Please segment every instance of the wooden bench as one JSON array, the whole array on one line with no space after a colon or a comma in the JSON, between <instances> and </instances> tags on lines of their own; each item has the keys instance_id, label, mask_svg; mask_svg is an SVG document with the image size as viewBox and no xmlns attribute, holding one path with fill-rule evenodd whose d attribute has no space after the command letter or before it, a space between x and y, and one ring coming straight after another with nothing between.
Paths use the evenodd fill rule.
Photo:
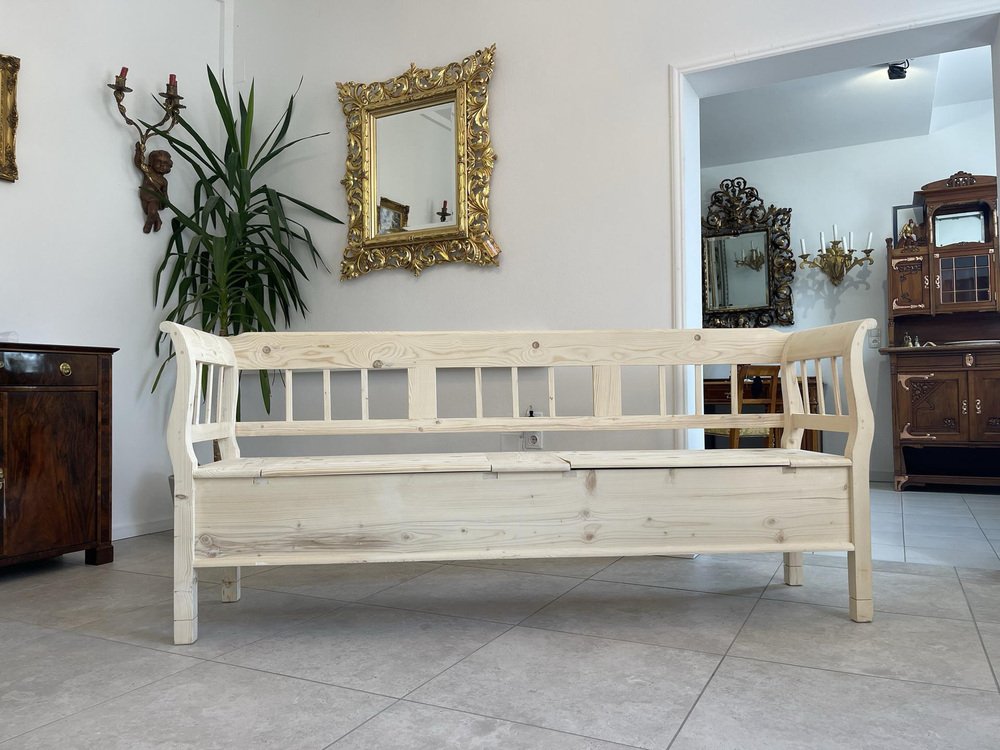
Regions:
<instances>
[{"instance_id":1,"label":"wooden bench","mask_svg":"<svg viewBox=\"0 0 1000 750\"><path fill-rule=\"evenodd\" d=\"M861 363L865 332L876 324L868 320L788 333L765 329L489 332L339 333L248 333L226 339L166 322L177 357L176 391L167 432L175 479L175 642L192 644L197 638L197 570L224 567L223 600L240 598L239 566L396 561L439 561L517 557L619 556L783 551L786 584L802 584L802 551L847 550L851 618L859 623L873 618L868 474L873 419ZM775 414L739 414L735 404L741 364L780 364L785 408ZM754 427L782 428L782 447L732 450L673 449L695 429ZM267 420L236 421L239 374L266 370L284 382ZM250 438L266 437L271 453L300 439L345 441L349 438L380 449L346 456L337 442L335 455L248 458ZM704 414L704 370L721 367L732 378L732 414ZM847 433L844 455L800 450L804 429ZM550 446L561 441L581 450L500 451L502 441L525 430L540 432ZM623 431L646 440L642 450L597 450L616 443L600 431ZM462 441L462 452L411 452L410 440L437 451L447 439ZM807 375L818 387L818 409L812 410L802 393ZM687 408L674 408L686 392L693 395ZM526 417L528 404L544 416Z\"/></svg>"}]
</instances>

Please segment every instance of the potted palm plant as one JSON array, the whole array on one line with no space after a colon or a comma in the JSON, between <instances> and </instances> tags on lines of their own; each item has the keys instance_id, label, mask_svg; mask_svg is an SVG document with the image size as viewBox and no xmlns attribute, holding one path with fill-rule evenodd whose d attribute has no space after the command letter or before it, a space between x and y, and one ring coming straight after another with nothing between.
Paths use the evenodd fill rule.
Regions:
<instances>
[{"instance_id":1,"label":"potted palm plant","mask_svg":"<svg viewBox=\"0 0 1000 750\"><path fill-rule=\"evenodd\" d=\"M240 93L235 111L228 93L209 67L207 74L225 138L221 155L215 151L187 120L179 119L181 135L156 130L196 174L191 211L185 211L161 195L162 204L173 213L170 238L155 279L154 300L167 310L165 320L199 327L203 330L228 337L245 331L274 331L278 322L289 324L291 312L308 312L299 285L309 277L297 255L328 271L306 226L285 212L289 203L323 219L343 223L325 211L268 186L261 178L263 168L272 164L289 148L324 132L285 142L292 116L295 94L290 95L285 111L262 142L254 144L254 87L252 83L246 100ZM261 371L260 379L265 408L270 408L270 387L266 372ZM156 343L157 356L166 337L161 334ZM161 364L154 388L164 368Z\"/></svg>"}]
</instances>

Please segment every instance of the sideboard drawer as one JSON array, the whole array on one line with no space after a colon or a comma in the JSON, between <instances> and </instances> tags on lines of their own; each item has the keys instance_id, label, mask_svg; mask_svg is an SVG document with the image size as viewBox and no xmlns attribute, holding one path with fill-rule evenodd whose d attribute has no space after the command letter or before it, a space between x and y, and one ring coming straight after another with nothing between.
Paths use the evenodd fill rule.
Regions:
<instances>
[{"instance_id":1,"label":"sideboard drawer","mask_svg":"<svg viewBox=\"0 0 1000 750\"><path fill-rule=\"evenodd\" d=\"M97 355L63 352L37 352L4 350L0 348L0 385L15 386L94 386L98 385L99 371Z\"/></svg>"}]
</instances>

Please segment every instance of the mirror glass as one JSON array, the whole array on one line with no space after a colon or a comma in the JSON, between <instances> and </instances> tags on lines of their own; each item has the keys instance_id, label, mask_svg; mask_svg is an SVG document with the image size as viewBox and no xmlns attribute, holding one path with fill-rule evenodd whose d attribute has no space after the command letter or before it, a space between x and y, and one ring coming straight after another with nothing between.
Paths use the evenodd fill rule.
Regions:
<instances>
[{"instance_id":1,"label":"mirror glass","mask_svg":"<svg viewBox=\"0 0 1000 750\"><path fill-rule=\"evenodd\" d=\"M376 231L379 235L402 231L410 231L455 225L457 171L456 132L456 107L454 100L375 118L375 141L377 158L375 183L378 212Z\"/></svg>"},{"instance_id":2,"label":"mirror glass","mask_svg":"<svg viewBox=\"0 0 1000 750\"><path fill-rule=\"evenodd\" d=\"M707 260L709 307L716 310L763 307L769 305L769 273L765 249L768 244L766 230L744 234L704 238L704 247Z\"/></svg>"},{"instance_id":3,"label":"mirror glass","mask_svg":"<svg viewBox=\"0 0 1000 750\"><path fill-rule=\"evenodd\" d=\"M408 70L390 79L368 83L338 83L338 92L345 119L347 138L345 188L348 210L347 243L341 265L341 279L354 279L373 271L393 268L407 270L417 275L430 266L454 262L497 267L501 250L491 231L489 210L491 177L496 157L489 126L488 87L493 71L495 46L489 46L464 59L434 68L419 68L413 63Z\"/></svg>"},{"instance_id":4,"label":"mirror glass","mask_svg":"<svg viewBox=\"0 0 1000 750\"><path fill-rule=\"evenodd\" d=\"M702 221L703 326L707 328L750 328L793 324L792 283L796 264L790 248L790 232L791 209L765 206L756 189L748 185L743 177L722 180L718 190L713 193L705 216Z\"/></svg>"},{"instance_id":5,"label":"mirror glass","mask_svg":"<svg viewBox=\"0 0 1000 750\"><path fill-rule=\"evenodd\" d=\"M935 216L934 220L935 238L935 246L940 247L961 243L982 243L986 241L985 232L985 220L983 212L979 210Z\"/></svg>"}]
</instances>

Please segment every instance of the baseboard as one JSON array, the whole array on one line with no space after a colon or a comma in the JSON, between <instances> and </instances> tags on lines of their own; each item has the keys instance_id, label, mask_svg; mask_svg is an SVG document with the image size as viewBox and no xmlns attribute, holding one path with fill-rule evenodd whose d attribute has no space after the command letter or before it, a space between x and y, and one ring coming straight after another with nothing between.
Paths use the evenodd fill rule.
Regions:
<instances>
[{"instance_id":1,"label":"baseboard","mask_svg":"<svg viewBox=\"0 0 1000 750\"><path fill-rule=\"evenodd\" d=\"M112 539L115 540L139 536L169 530L173 528L173 516L158 520L139 523L114 525L112 529Z\"/></svg>"}]
</instances>

